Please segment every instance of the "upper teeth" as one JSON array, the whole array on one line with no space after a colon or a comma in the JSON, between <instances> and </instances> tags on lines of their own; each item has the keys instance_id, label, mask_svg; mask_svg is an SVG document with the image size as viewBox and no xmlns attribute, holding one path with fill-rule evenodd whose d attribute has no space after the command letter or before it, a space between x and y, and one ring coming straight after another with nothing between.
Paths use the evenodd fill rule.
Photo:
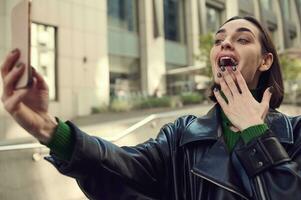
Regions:
<instances>
[{"instance_id":1,"label":"upper teeth","mask_svg":"<svg viewBox=\"0 0 301 200\"><path fill-rule=\"evenodd\" d=\"M227 56L224 56L220 57L220 59L231 59L231 57Z\"/></svg>"}]
</instances>

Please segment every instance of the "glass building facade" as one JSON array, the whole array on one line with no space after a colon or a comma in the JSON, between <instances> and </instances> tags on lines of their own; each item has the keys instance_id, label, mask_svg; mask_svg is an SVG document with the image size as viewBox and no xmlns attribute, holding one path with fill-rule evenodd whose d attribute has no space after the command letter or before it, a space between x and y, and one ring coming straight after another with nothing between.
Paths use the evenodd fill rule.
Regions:
<instances>
[{"instance_id":1,"label":"glass building facade","mask_svg":"<svg viewBox=\"0 0 301 200\"><path fill-rule=\"evenodd\" d=\"M206 8L207 24L207 31L210 32L215 32L220 27L221 23L221 18L222 20L221 14L221 10L218 9L210 6L207 6Z\"/></svg>"},{"instance_id":2,"label":"glass building facade","mask_svg":"<svg viewBox=\"0 0 301 200\"><path fill-rule=\"evenodd\" d=\"M185 43L185 19L184 21L185 11L184 0L164 0L164 23L165 39L168 40L183 43Z\"/></svg>"},{"instance_id":3,"label":"glass building facade","mask_svg":"<svg viewBox=\"0 0 301 200\"><path fill-rule=\"evenodd\" d=\"M49 87L49 94L50 100L57 100L56 75L56 39L57 41L56 34L56 27L48 25L40 24L36 23L32 23L31 28L31 63L36 69L45 79Z\"/></svg>"},{"instance_id":4,"label":"glass building facade","mask_svg":"<svg viewBox=\"0 0 301 200\"><path fill-rule=\"evenodd\" d=\"M284 0L286 1L280 1L282 2L283 10L284 14L283 12L285 18L287 19L291 19L290 3L290 1L288 0Z\"/></svg>"},{"instance_id":5,"label":"glass building facade","mask_svg":"<svg viewBox=\"0 0 301 200\"><path fill-rule=\"evenodd\" d=\"M137 33L139 32L138 19L139 21L138 12L138 0L108 0L107 3L108 20L108 24L109 34L114 35L114 39L109 39L109 47L110 53L109 57L110 73L110 97L125 97L140 90L140 62L139 55L129 54L129 49L135 49L140 47L133 45L133 41L137 41L137 45L139 45L139 36Z\"/></svg>"},{"instance_id":6,"label":"glass building facade","mask_svg":"<svg viewBox=\"0 0 301 200\"><path fill-rule=\"evenodd\" d=\"M272 0L260 0L261 5L264 9L269 10L272 8Z\"/></svg>"},{"instance_id":7,"label":"glass building facade","mask_svg":"<svg viewBox=\"0 0 301 200\"><path fill-rule=\"evenodd\" d=\"M110 96L113 97L119 97L117 98L129 97L131 94L139 92L141 90L140 85L141 87L140 70L140 60L138 59L127 57L117 56L111 55L109 56L110 70Z\"/></svg>"},{"instance_id":8,"label":"glass building facade","mask_svg":"<svg viewBox=\"0 0 301 200\"><path fill-rule=\"evenodd\" d=\"M138 32L138 21L137 4L137 0L108 0L107 2L108 22L109 26L115 28L132 32Z\"/></svg>"}]
</instances>

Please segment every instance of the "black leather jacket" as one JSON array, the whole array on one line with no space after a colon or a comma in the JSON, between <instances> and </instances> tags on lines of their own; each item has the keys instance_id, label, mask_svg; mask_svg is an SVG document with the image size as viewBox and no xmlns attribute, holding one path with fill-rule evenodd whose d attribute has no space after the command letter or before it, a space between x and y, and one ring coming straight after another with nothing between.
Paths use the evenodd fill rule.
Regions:
<instances>
[{"instance_id":1,"label":"black leather jacket","mask_svg":"<svg viewBox=\"0 0 301 200\"><path fill-rule=\"evenodd\" d=\"M218 106L214 106L207 115L199 118L192 116L179 117L174 123L166 124L160 131L156 139L151 139L142 144L132 147L119 147L102 139L90 136L82 132L70 122L67 122L71 128L75 138L76 144L71 160L68 162L60 160L54 155L48 158L58 169L61 173L75 178L83 191L90 199L107 199L111 200L126 199L132 200L136 199L197 200L222 200L243 199L266 200L301 200L301 117L290 117L271 109L265 121L270 129L262 136L246 145L240 139L232 152L228 152L227 148L222 136Z\"/></svg>"}]
</instances>

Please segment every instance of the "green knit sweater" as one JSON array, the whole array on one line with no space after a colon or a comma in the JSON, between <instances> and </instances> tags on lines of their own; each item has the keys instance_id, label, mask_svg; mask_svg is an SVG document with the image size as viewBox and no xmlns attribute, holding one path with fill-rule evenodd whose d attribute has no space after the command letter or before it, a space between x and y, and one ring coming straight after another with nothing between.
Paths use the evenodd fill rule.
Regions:
<instances>
[{"instance_id":1,"label":"green knit sweater","mask_svg":"<svg viewBox=\"0 0 301 200\"><path fill-rule=\"evenodd\" d=\"M230 151L232 150L239 139L240 139L241 137L245 144L246 143L250 142L253 139L262 135L268 128L269 127L265 124L262 124L256 125L249 127L241 132L235 132L230 129L230 127L232 124L222 110L221 112L222 126L224 138L226 143L229 150Z\"/></svg>"},{"instance_id":2,"label":"green knit sweater","mask_svg":"<svg viewBox=\"0 0 301 200\"><path fill-rule=\"evenodd\" d=\"M258 137L265 133L268 128L268 127L265 123L256 125L249 127L242 131L235 132L230 129L230 126L232 126L231 122L225 114L221 108L221 117L223 133L224 138L226 143L229 150L230 151L232 150L239 139L240 139L241 137L245 144ZM262 93L261 89L253 89L255 90L251 90L251 92L253 96L257 101L261 101L262 97ZM221 94L224 99L228 102L226 97L225 96L221 90Z\"/></svg>"}]
</instances>

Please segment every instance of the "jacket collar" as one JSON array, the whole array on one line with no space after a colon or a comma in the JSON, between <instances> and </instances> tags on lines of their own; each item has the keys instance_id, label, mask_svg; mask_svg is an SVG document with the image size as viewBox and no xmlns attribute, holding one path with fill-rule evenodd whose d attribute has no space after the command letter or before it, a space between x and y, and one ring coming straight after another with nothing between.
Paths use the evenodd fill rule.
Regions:
<instances>
[{"instance_id":1,"label":"jacket collar","mask_svg":"<svg viewBox=\"0 0 301 200\"><path fill-rule=\"evenodd\" d=\"M184 132L180 141L180 146L184 145L188 143L196 141L209 140L217 140L222 134L221 122L220 115L220 106L216 103L208 112L205 116L197 118L187 126ZM289 118L285 115L275 110L270 109L265 121L272 132L274 133L281 143L285 143L292 144L293 142L293 130Z\"/></svg>"}]
</instances>

